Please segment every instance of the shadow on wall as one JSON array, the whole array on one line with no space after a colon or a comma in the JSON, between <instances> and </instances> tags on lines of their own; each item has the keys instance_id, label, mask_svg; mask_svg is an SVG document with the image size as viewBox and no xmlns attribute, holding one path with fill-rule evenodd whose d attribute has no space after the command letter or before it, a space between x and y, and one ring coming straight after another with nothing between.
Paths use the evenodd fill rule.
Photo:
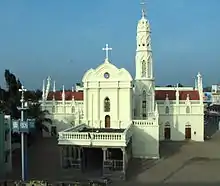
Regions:
<instances>
[{"instance_id":1,"label":"shadow on wall","mask_svg":"<svg viewBox=\"0 0 220 186\"><path fill-rule=\"evenodd\" d=\"M44 130L43 132L43 136L46 137L50 137L51 135L52 129L55 130L52 128L56 127L56 133L57 133L66 129L70 128L74 126L74 124L70 122L68 124L66 121L62 120L52 119L52 126L50 123L46 122L44 122L44 125L48 128L48 132Z\"/></svg>"},{"instance_id":2,"label":"shadow on wall","mask_svg":"<svg viewBox=\"0 0 220 186\"><path fill-rule=\"evenodd\" d=\"M149 156L154 157L155 157L159 154L157 154L157 150L159 151L160 159L153 159L133 158L129 163L127 174L127 179L130 180L134 180L142 173L153 167L160 162L161 159L168 158L180 152L181 147L189 141L185 140L187 141L177 141L165 140L158 143L158 141L150 135L146 133L142 130L139 128L135 128L142 137L140 141L138 141L138 143L141 149L145 150L146 149L150 149L150 152L154 152L149 154ZM182 133L173 126L170 126L170 132L171 130L176 133L175 134L175 135L179 135L183 138L184 137L185 139L185 134ZM146 141L149 143L144 146L144 141ZM171 132L170 135L171 136L172 134Z\"/></svg>"},{"instance_id":3,"label":"shadow on wall","mask_svg":"<svg viewBox=\"0 0 220 186\"><path fill-rule=\"evenodd\" d=\"M204 133L205 139L208 139L211 138L219 129L220 131L219 126L219 120L220 120L218 116L205 116L205 120Z\"/></svg>"},{"instance_id":4,"label":"shadow on wall","mask_svg":"<svg viewBox=\"0 0 220 186\"><path fill-rule=\"evenodd\" d=\"M187 117L185 116L180 116L176 115L172 112L168 114L166 115L168 116L165 115L161 117L165 119L163 120L162 121L162 126L160 126L160 130L162 137L163 135L163 140L160 141L160 157L164 159L164 158L168 158L178 153L183 145L187 143L191 138L193 134L192 133L190 123L180 123L181 119L181 117ZM184 126L179 126L182 125ZM182 132L181 130L182 128Z\"/></svg>"},{"instance_id":5,"label":"shadow on wall","mask_svg":"<svg viewBox=\"0 0 220 186\"><path fill-rule=\"evenodd\" d=\"M134 145L132 148L133 153L134 155L134 151L143 152L141 153L146 154L147 152L147 156L152 157L151 159L144 158L132 158L129 162L127 172L127 180L131 180L135 179L138 175L155 165L158 161L158 159L152 159L154 157L158 157L159 149L159 145L158 140L153 137L149 134L148 134L143 130L141 128L135 127L134 130L136 130L135 133L138 134L138 139L133 136L132 142L136 142L134 143L139 145L138 146L133 144ZM146 141L148 142L146 145Z\"/></svg>"}]
</instances>

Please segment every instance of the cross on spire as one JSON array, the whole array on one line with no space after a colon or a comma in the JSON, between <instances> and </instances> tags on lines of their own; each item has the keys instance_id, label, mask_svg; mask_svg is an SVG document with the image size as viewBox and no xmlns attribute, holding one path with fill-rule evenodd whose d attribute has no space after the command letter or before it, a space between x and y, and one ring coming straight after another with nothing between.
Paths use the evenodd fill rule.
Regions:
<instances>
[{"instance_id":1,"label":"cross on spire","mask_svg":"<svg viewBox=\"0 0 220 186\"><path fill-rule=\"evenodd\" d=\"M101 49L104 51L105 51L106 55L106 59L108 59L109 55L109 51L113 50L112 49L111 47L110 49L108 44L106 44L105 48Z\"/></svg>"},{"instance_id":2,"label":"cross on spire","mask_svg":"<svg viewBox=\"0 0 220 186\"><path fill-rule=\"evenodd\" d=\"M141 0L140 6L141 4L142 8L142 17L145 17L146 15L145 6L146 2L143 0Z\"/></svg>"}]
</instances>

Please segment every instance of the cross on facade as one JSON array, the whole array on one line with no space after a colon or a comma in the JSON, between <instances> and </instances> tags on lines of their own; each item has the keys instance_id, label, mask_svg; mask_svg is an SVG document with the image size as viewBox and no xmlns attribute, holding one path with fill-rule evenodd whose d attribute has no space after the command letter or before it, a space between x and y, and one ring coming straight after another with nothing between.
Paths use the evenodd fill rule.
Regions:
<instances>
[{"instance_id":1,"label":"cross on facade","mask_svg":"<svg viewBox=\"0 0 220 186\"><path fill-rule=\"evenodd\" d=\"M113 50L111 49L113 48L109 48L108 44L106 44L106 47L101 50L104 50L106 53L106 59L108 59L109 55L109 51Z\"/></svg>"}]
</instances>

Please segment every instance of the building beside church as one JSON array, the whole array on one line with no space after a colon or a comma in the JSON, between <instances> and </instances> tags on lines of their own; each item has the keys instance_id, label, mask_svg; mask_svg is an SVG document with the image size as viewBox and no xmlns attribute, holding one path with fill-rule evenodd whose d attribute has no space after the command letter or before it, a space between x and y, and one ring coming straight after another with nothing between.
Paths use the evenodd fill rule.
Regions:
<instances>
[{"instance_id":1,"label":"building beside church","mask_svg":"<svg viewBox=\"0 0 220 186\"><path fill-rule=\"evenodd\" d=\"M197 74L195 87L155 87L155 80L153 70L153 63L149 22L146 18L144 9L142 11L142 16L137 25L136 44L136 58L135 56L136 69L135 78L133 79L130 73L124 68L117 68L110 60L108 56L108 51L112 49L106 46L106 57L103 63L94 69L89 69L84 75L82 79L83 85L83 91L79 90L65 91L63 86L63 91L56 91L55 82L53 86L53 91L50 91L51 78L47 79L47 86L43 85L42 110L48 110L51 114L54 126L56 126L59 133L58 143L60 147L62 156L61 161L62 166L66 168L73 168L85 171L89 166L91 155L91 149L101 149L95 153L97 157L99 153L102 160L100 166L103 174L108 176L117 173L123 178L125 178L127 168L131 158L160 158L159 149L159 141L166 140L180 141L185 140L204 141L204 116L203 93L202 77L200 73Z\"/></svg>"},{"instance_id":2,"label":"building beside church","mask_svg":"<svg viewBox=\"0 0 220 186\"><path fill-rule=\"evenodd\" d=\"M12 171L12 155L11 138L11 119L10 115L5 115L2 113L0 113L0 178L4 178L6 174Z\"/></svg>"}]
</instances>

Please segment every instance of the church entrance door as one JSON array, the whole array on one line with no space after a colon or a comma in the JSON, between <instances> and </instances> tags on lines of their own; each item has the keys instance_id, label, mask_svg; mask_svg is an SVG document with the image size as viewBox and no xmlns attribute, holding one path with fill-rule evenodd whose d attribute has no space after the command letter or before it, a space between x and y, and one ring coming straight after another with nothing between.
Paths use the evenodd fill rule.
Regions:
<instances>
[{"instance_id":1,"label":"church entrance door","mask_svg":"<svg viewBox=\"0 0 220 186\"><path fill-rule=\"evenodd\" d=\"M170 127L165 127L164 132L164 136L165 140L170 140L171 136L171 134Z\"/></svg>"},{"instance_id":2,"label":"church entrance door","mask_svg":"<svg viewBox=\"0 0 220 186\"><path fill-rule=\"evenodd\" d=\"M107 115L105 117L105 128L110 128L110 117L111 116Z\"/></svg>"},{"instance_id":3,"label":"church entrance door","mask_svg":"<svg viewBox=\"0 0 220 186\"><path fill-rule=\"evenodd\" d=\"M191 139L191 128L190 127L186 127L185 130L185 139L187 140Z\"/></svg>"}]
</instances>

